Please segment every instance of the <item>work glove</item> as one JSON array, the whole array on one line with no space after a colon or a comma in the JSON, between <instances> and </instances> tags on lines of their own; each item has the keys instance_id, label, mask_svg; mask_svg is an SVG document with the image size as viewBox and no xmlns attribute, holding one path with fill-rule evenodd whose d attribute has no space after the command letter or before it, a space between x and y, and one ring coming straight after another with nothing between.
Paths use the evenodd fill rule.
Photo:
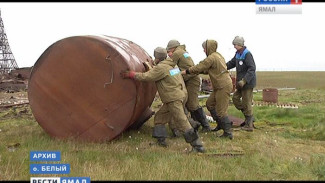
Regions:
<instances>
[{"instance_id":1,"label":"work glove","mask_svg":"<svg viewBox=\"0 0 325 183\"><path fill-rule=\"evenodd\" d=\"M247 82L243 79L241 80L237 83L237 88L241 88L239 89L243 88L243 87L246 83Z\"/></svg>"},{"instance_id":2,"label":"work glove","mask_svg":"<svg viewBox=\"0 0 325 183\"><path fill-rule=\"evenodd\" d=\"M126 71L122 71L121 70L120 75L123 79L134 79L135 78L135 74L136 72L135 71L131 71L125 70Z\"/></svg>"}]
</instances>

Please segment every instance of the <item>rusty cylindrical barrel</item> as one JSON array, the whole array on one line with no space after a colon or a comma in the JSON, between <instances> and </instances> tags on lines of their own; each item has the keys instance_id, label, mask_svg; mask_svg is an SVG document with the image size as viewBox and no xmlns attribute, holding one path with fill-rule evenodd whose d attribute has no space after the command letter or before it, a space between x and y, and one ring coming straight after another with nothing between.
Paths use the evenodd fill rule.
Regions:
<instances>
[{"instance_id":1,"label":"rusty cylindrical barrel","mask_svg":"<svg viewBox=\"0 0 325 183\"><path fill-rule=\"evenodd\" d=\"M111 140L115 138L124 131L133 126L140 126L151 117L152 113L150 107L157 91L154 82L141 82L129 79L124 79L120 77L120 72L127 69L139 72L144 72L145 70L143 63L148 61L151 66L153 63L151 57L138 45L128 40L109 36L74 36L57 41L44 51L35 64L31 72L28 89L28 96L33 115L39 124L50 136L60 138L66 138L71 137L88 141L104 141Z\"/></svg>"},{"instance_id":2,"label":"rusty cylindrical barrel","mask_svg":"<svg viewBox=\"0 0 325 183\"><path fill-rule=\"evenodd\" d=\"M262 92L263 97L263 101L265 102L269 102L276 103L278 102L278 90L275 88L267 88L263 89L263 94Z\"/></svg>"}]
</instances>

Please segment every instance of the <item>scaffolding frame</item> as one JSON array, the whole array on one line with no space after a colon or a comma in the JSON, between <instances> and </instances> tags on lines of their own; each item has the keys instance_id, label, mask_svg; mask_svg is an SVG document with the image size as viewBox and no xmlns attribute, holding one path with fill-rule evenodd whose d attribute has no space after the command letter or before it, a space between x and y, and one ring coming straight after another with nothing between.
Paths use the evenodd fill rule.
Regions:
<instances>
[{"instance_id":1,"label":"scaffolding frame","mask_svg":"<svg viewBox=\"0 0 325 183\"><path fill-rule=\"evenodd\" d=\"M4 27L3 21L1 15L1 9L0 12L0 74L12 72L11 71L19 68L18 65L10 48L6 33Z\"/></svg>"}]
</instances>

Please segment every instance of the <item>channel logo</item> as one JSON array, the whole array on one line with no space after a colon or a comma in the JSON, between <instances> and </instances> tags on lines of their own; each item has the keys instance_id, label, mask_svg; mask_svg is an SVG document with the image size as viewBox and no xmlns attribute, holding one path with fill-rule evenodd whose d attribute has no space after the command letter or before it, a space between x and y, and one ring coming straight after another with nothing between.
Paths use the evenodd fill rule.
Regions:
<instances>
[{"instance_id":1,"label":"channel logo","mask_svg":"<svg viewBox=\"0 0 325 183\"><path fill-rule=\"evenodd\" d=\"M90 177L30 177L30 183L90 183Z\"/></svg>"},{"instance_id":2,"label":"channel logo","mask_svg":"<svg viewBox=\"0 0 325 183\"><path fill-rule=\"evenodd\" d=\"M302 0L256 0L256 4L280 4L295 5L300 5L302 4Z\"/></svg>"},{"instance_id":3,"label":"channel logo","mask_svg":"<svg viewBox=\"0 0 325 183\"><path fill-rule=\"evenodd\" d=\"M256 0L256 14L302 14L302 0Z\"/></svg>"}]
</instances>

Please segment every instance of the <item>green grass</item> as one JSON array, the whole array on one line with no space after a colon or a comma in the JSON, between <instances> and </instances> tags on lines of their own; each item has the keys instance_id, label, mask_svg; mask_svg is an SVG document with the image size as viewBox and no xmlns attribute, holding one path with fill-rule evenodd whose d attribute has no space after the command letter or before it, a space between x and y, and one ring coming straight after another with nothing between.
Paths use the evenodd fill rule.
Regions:
<instances>
[{"instance_id":1,"label":"green grass","mask_svg":"<svg viewBox=\"0 0 325 183\"><path fill-rule=\"evenodd\" d=\"M153 117L138 130L126 131L113 141L102 143L88 143L76 141L72 139L61 140L53 138L46 134L35 120L28 105L14 107L7 109L0 109L0 180L30 180L30 177L51 177L55 176L90 177L91 181L98 180L320 180L325 181L325 113L325 93L323 88L305 88L279 91L278 99L280 103L294 103L300 107L296 109L288 109L271 106L253 107L256 120L254 132L247 132L234 128L234 140L217 138L223 132L213 133L198 133L208 153L204 154L189 154L190 146L183 138L167 138L169 148L165 148L155 145L156 140L151 137L153 123ZM29 151L60 151L62 159L59 163L70 163L71 173L67 175L30 175L29 170L29 165L36 162L29 162ZM242 114L231 103L228 114L243 118ZM256 92L254 96L254 101L262 101L262 92ZM10 151L7 146L16 143L21 144L14 151ZM156 100L152 106L153 110L157 110L161 100ZM224 156L223 153L231 153L235 154L240 152L239 156ZM205 98L199 104L205 105ZM210 124L212 128L216 126L215 122Z\"/></svg>"}]
</instances>

